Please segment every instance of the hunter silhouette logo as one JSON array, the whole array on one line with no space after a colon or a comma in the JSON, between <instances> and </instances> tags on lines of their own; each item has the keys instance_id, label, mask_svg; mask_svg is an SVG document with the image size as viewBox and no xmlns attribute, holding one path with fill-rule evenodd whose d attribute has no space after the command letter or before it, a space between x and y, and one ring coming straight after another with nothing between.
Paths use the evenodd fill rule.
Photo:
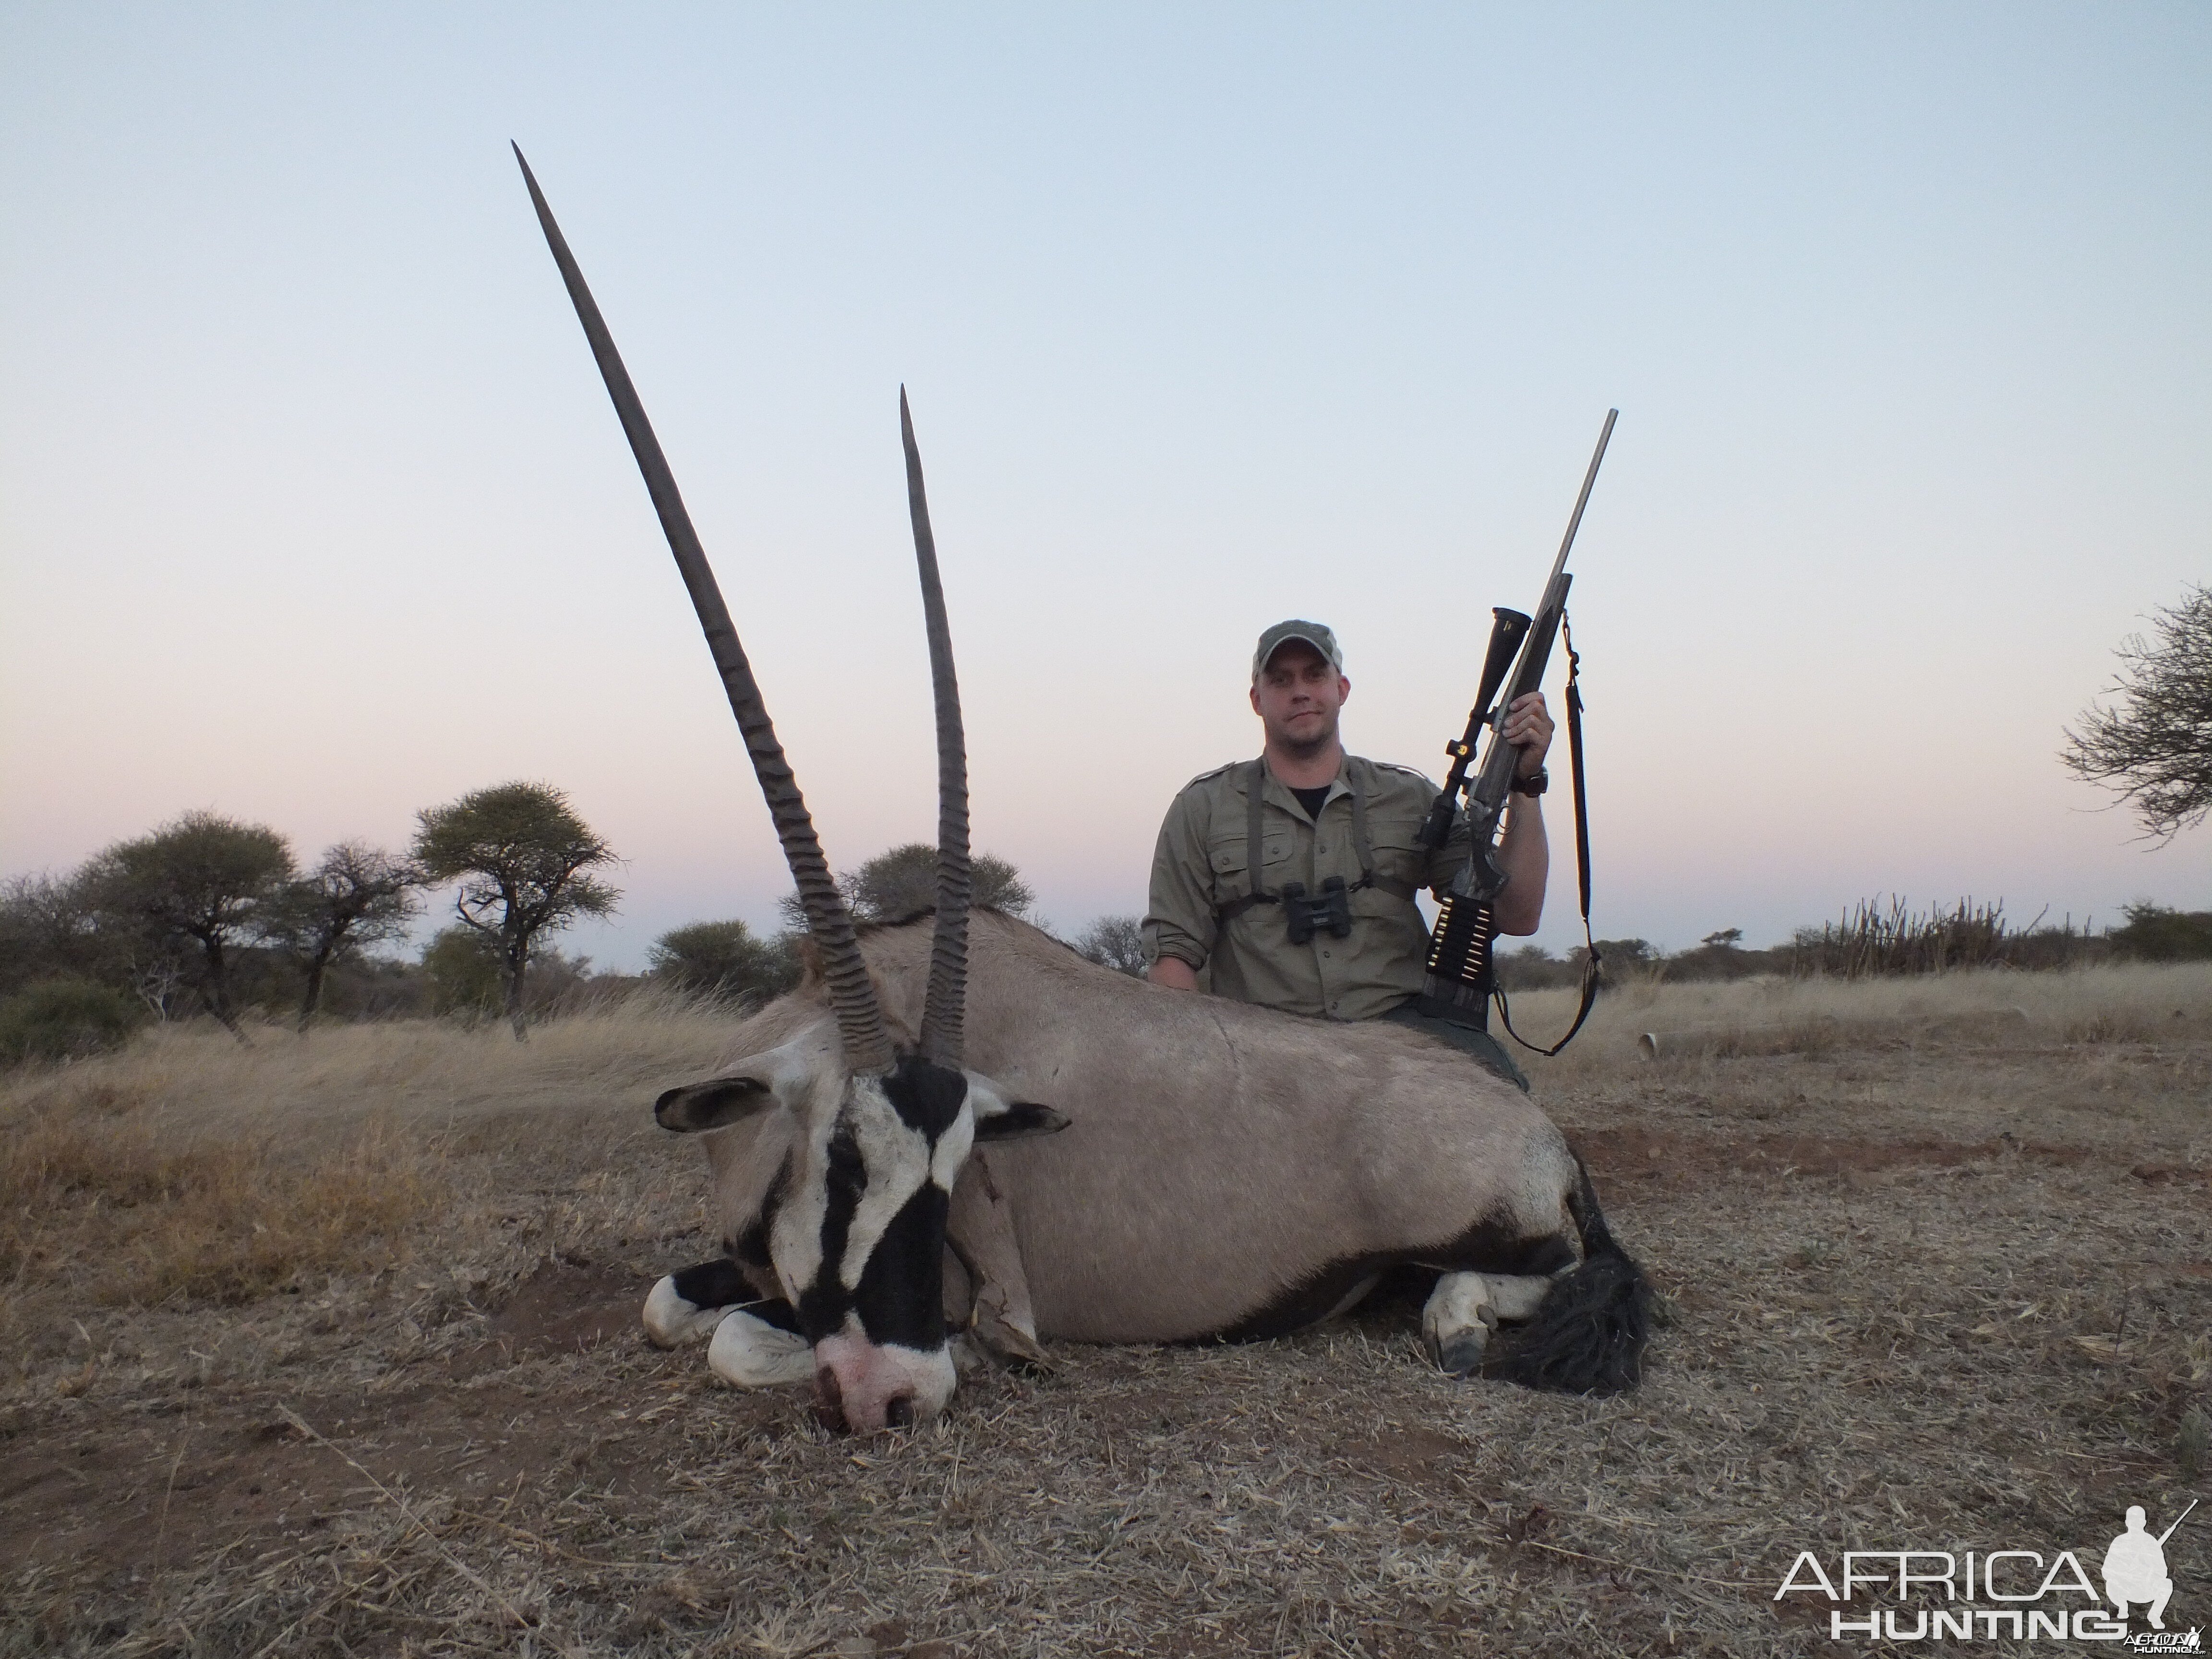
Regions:
<instances>
[{"instance_id":1,"label":"hunter silhouette logo","mask_svg":"<svg viewBox=\"0 0 2212 1659\"><path fill-rule=\"evenodd\" d=\"M2102 1571L2106 1595L2120 1620L2129 1619L2130 1603L2149 1603L2148 1617L2154 1630L2164 1630L2163 1614L2174 1589L2165 1562L2164 1545L2197 1504L2193 1501L2165 1532L2154 1537L2146 1531L2146 1511L2141 1505L2129 1507L2125 1516L2126 1531L2112 1540L2105 1555Z\"/></svg>"},{"instance_id":2,"label":"hunter silhouette logo","mask_svg":"<svg viewBox=\"0 0 2212 1659\"><path fill-rule=\"evenodd\" d=\"M2033 1549L1952 1551L1895 1548L1843 1553L1833 1577L1814 1551L1801 1550L1773 1597L1810 1594L1839 1605L1829 1609L1830 1640L1861 1637L1893 1641L1953 1640L2116 1643L2136 1653L2204 1653L2201 1629L2167 1631L2163 1619L2175 1589L2164 1548L2197 1505L2194 1499L2160 1534L2150 1533L2145 1508L2133 1505L2125 1511L2125 1528L2103 1553L2101 1595L2083 1559L2096 1562L2094 1552L2063 1550L2051 1557ZM2139 1608L2149 1628L2130 1632L2131 1608Z\"/></svg>"}]
</instances>

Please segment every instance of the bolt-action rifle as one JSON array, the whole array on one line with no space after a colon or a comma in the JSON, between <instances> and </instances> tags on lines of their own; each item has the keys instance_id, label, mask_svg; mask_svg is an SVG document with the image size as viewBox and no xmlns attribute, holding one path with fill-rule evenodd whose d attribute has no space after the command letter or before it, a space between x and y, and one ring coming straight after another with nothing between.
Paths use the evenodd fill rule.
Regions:
<instances>
[{"instance_id":1,"label":"bolt-action rifle","mask_svg":"<svg viewBox=\"0 0 2212 1659\"><path fill-rule=\"evenodd\" d=\"M1517 699L1540 689L1554 641L1565 626L1565 604L1572 577L1565 568L1619 412L1609 410L1552 571L1534 616L1496 606L1477 699L1462 736L1446 745L1452 765L1419 836L1432 851L1445 847L1463 794L1470 836L1468 860L1443 898L1432 936L1420 1006L1425 1012L1480 1024L1494 995L1512 1032L1504 997L1496 987L1492 961L1495 900L1509 880L1496 857L1504 815L1520 752L1501 738L1507 711ZM1576 820L1579 888L1587 949L1582 1006L1572 1028L1548 1053L1556 1053L1581 1029L1595 996L1598 955L1589 939L1589 866L1581 750L1581 699L1571 666L1565 699ZM1579 666L1569 632L1566 643L1571 665ZM1478 764L1475 750L1489 733Z\"/></svg>"}]
</instances>

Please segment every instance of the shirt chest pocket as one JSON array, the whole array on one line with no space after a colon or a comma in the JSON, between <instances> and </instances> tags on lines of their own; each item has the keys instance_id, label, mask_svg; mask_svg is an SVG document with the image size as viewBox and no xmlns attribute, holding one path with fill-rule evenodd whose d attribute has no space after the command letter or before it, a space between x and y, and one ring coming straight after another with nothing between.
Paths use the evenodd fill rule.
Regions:
<instances>
[{"instance_id":1,"label":"shirt chest pocket","mask_svg":"<svg viewBox=\"0 0 2212 1659\"><path fill-rule=\"evenodd\" d=\"M1415 889L1425 885L1431 854L1419 841L1419 824L1411 821L1400 822L1388 819L1370 825L1371 853L1375 875Z\"/></svg>"},{"instance_id":2,"label":"shirt chest pocket","mask_svg":"<svg viewBox=\"0 0 2212 1659\"><path fill-rule=\"evenodd\" d=\"M1244 896L1255 890L1250 877L1247 836L1240 832L1231 836L1213 838L1208 844L1208 857L1218 900L1224 902ZM1291 861L1292 837L1285 830L1264 831L1260 841L1262 865L1258 886L1271 889L1279 886Z\"/></svg>"},{"instance_id":3,"label":"shirt chest pocket","mask_svg":"<svg viewBox=\"0 0 2212 1659\"><path fill-rule=\"evenodd\" d=\"M1407 887L1421 887L1429 866L1429 850L1418 842L1418 830L1410 826L1400 830L1395 825L1383 834L1378 834L1373 845L1376 874L1405 883Z\"/></svg>"}]
</instances>

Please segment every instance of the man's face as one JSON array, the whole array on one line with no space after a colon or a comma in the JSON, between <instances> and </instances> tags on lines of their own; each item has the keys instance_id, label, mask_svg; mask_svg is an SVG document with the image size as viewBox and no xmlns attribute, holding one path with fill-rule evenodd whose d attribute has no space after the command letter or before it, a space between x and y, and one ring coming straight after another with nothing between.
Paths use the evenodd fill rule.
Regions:
<instances>
[{"instance_id":1,"label":"man's face","mask_svg":"<svg viewBox=\"0 0 2212 1659\"><path fill-rule=\"evenodd\" d=\"M1303 641L1291 640L1276 648L1251 688L1252 708L1261 718L1270 746L1298 754L1316 754L1337 738L1340 710L1350 690L1349 682L1316 648Z\"/></svg>"}]
</instances>

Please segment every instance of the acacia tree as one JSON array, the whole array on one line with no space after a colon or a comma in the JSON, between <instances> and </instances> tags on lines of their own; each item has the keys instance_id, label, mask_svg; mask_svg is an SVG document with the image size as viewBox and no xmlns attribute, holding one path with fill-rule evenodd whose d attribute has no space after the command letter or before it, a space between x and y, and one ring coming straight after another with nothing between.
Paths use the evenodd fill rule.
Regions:
<instances>
[{"instance_id":1,"label":"acacia tree","mask_svg":"<svg viewBox=\"0 0 2212 1659\"><path fill-rule=\"evenodd\" d=\"M194 811L137 840L117 843L93 858L82 875L86 892L105 929L143 941L143 954L155 959L178 944L198 947L198 990L204 1007L243 1044L248 1041L239 1023L230 986L230 949L268 928L280 890L295 872L287 839L269 827L242 823L205 811Z\"/></svg>"},{"instance_id":2,"label":"acacia tree","mask_svg":"<svg viewBox=\"0 0 2212 1659\"><path fill-rule=\"evenodd\" d=\"M540 933L558 931L580 916L605 916L614 912L620 891L584 872L616 861L616 854L572 810L564 792L544 785L515 782L473 792L453 803L420 811L413 855L431 880L461 882L454 906L460 921L497 945L501 959L506 1012L518 1041L525 1036L522 992L533 941Z\"/></svg>"},{"instance_id":3,"label":"acacia tree","mask_svg":"<svg viewBox=\"0 0 2212 1659\"><path fill-rule=\"evenodd\" d=\"M1079 954L1092 962L1133 977L1144 978L1147 970L1142 934L1142 917L1127 915L1110 915L1097 918L1072 942Z\"/></svg>"},{"instance_id":4,"label":"acacia tree","mask_svg":"<svg viewBox=\"0 0 2212 1659\"><path fill-rule=\"evenodd\" d=\"M2066 732L2061 763L2082 780L2115 789L2142 822L2147 836L2161 843L2212 813L2212 588L2192 583L2182 601L2152 615L2154 640L2131 635L2115 651L2123 665L2107 693L2121 701L2116 708L2092 705Z\"/></svg>"},{"instance_id":5,"label":"acacia tree","mask_svg":"<svg viewBox=\"0 0 2212 1659\"><path fill-rule=\"evenodd\" d=\"M663 934L648 951L648 971L654 978L702 995L731 999L773 996L792 988L798 981L800 963L788 936L763 939L740 920L693 923Z\"/></svg>"},{"instance_id":6,"label":"acacia tree","mask_svg":"<svg viewBox=\"0 0 2212 1659\"><path fill-rule=\"evenodd\" d=\"M919 842L892 848L836 878L855 922L881 924L904 921L933 907L936 898L938 848ZM1026 915L1035 902L1035 895L1011 863L991 854L976 854L972 860L973 905L1018 917ZM796 891L780 900L781 912L793 932L805 930L806 921Z\"/></svg>"},{"instance_id":7,"label":"acacia tree","mask_svg":"<svg viewBox=\"0 0 2212 1659\"><path fill-rule=\"evenodd\" d=\"M11 877L0 884L0 995L9 994L37 980L65 976L98 978L101 943L86 884L81 878L41 874Z\"/></svg>"},{"instance_id":8,"label":"acacia tree","mask_svg":"<svg viewBox=\"0 0 2212 1659\"><path fill-rule=\"evenodd\" d=\"M314 869L287 887L272 909L271 936L282 938L301 961L306 982L297 1030L305 1036L318 1009L326 972L332 962L365 945L398 937L421 907L416 891L428 881L427 872L416 863L361 842L347 842L329 847Z\"/></svg>"}]
</instances>

